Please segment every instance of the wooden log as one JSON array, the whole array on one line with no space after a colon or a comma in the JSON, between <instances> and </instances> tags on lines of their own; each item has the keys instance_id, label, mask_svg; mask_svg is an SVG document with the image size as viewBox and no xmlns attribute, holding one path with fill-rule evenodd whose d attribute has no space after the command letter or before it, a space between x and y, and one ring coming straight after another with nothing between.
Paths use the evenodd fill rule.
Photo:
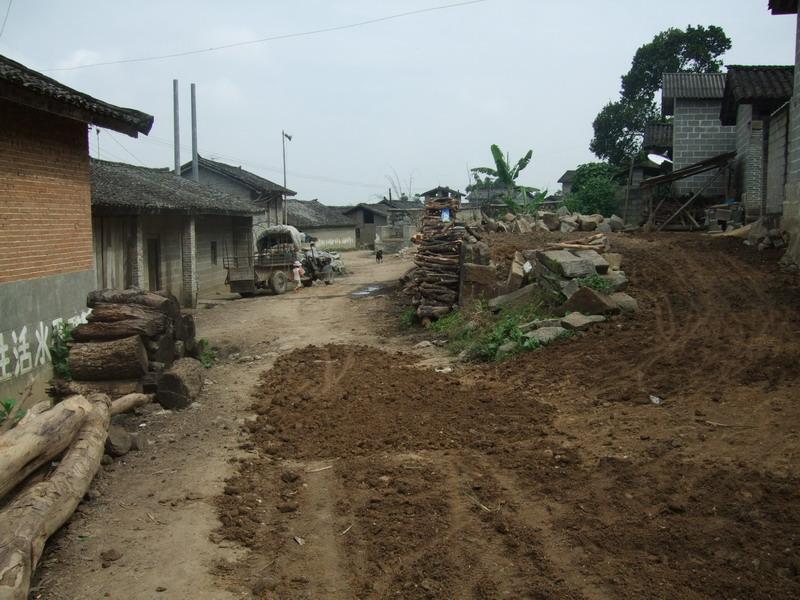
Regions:
<instances>
[{"instance_id":1,"label":"wooden log","mask_svg":"<svg viewBox=\"0 0 800 600\"><path fill-rule=\"evenodd\" d=\"M148 353L150 360L161 363L167 367L171 366L175 360L175 339L171 329L154 340L155 344L155 350Z\"/></svg>"},{"instance_id":2,"label":"wooden log","mask_svg":"<svg viewBox=\"0 0 800 600\"><path fill-rule=\"evenodd\" d=\"M51 460L69 446L78 431L91 408L89 401L83 396L73 396L10 430L0 435L0 499L37 469Z\"/></svg>"},{"instance_id":3,"label":"wooden log","mask_svg":"<svg viewBox=\"0 0 800 600\"><path fill-rule=\"evenodd\" d=\"M72 338L77 342L83 342L113 340L129 337L135 335L142 335L148 337L153 337L161 334L167 329L168 319L165 315L157 312L153 318L135 318L112 322L92 322L80 324L71 331Z\"/></svg>"},{"instance_id":4,"label":"wooden log","mask_svg":"<svg viewBox=\"0 0 800 600\"><path fill-rule=\"evenodd\" d=\"M183 341L194 340L196 336L196 328L193 315L185 314L181 314L179 318L175 322L175 339Z\"/></svg>"},{"instance_id":5,"label":"wooden log","mask_svg":"<svg viewBox=\"0 0 800 600\"><path fill-rule=\"evenodd\" d=\"M25 489L8 505L0 513L0 600L25 600L28 596L31 578L41 557L46 540L68 520L82 499L99 467L103 452L110 419L108 406L102 402L91 406L74 441L54 471L48 478Z\"/></svg>"},{"instance_id":6,"label":"wooden log","mask_svg":"<svg viewBox=\"0 0 800 600\"><path fill-rule=\"evenodd\" d=\"M180 306L174 296L144 291L137 288L124 289L126 290L114 289L94 290L87 295L87 306L93 308L97 305L103 303L135 304L147 307L163 313L173 319L180 315Z\"/></svg>"},{"instance_id":7,"label":"wooden log","mask_svg":"<svg viewBox=\"0 0 800 600\"><path fill-rule=\"evenodd\" d=\"M156 399L164 408L172 410L186 408L199 396L203 386L205 375L205 369L198 360L191 358L184 358L175 362L171 368L160 375L156 395Z\"/></svg>"},{"instance_id":8,"label":"wooden log","mask_svg":"<svg viewBox=\"0 0 800 600\"><path fill-rule=\"evenodd\" d=\"M149 319L164 318L164 313L158 311L141 305L133 304L124 304L100 303L95 305L87 319L88 323L101 322L109 322L125 321L131 319Z\"/></svg>"},{"instance_id":9,"label":"wooden log","mask_svg":"<svg viewBox=\"0 0 800 600\"><path fill-rule=\"evenodd\" d=\"M68 359L70 372L74 378L81 380L90 380L131 379L140 377L147 371L148 357L140 337L136 335L118 340L92 343L83 343L75 344L71 347Z\"/></svg>"},{"instance_id":10,"label":"wooden log","mask_svg":"<svg viewBox=\"0 0 800 600\"><path fill-rule=\"evenodd\" d=\"M91 394L100 393L108 395L112 400L128 394L142 392L142 387L140 379L130 379L132 380L86 381L74 380L67 382L60 380L54 380L49 391L50 395L58 398L62 398L74 395L82 395L87 396Z\"/></svg>"},{"instance_id":11,"label":"wooden log","mask_svg":"<svg viewBox=\"0 0 800 600\"><path fill-rule=\"evenodd\" d=\"M112 416L133 410L135 408L151 403L153 400L153 395L140 393L136 393L132 394L129 394L115 400L111 403L110 412Z\"/></svg>"}]
</instances>

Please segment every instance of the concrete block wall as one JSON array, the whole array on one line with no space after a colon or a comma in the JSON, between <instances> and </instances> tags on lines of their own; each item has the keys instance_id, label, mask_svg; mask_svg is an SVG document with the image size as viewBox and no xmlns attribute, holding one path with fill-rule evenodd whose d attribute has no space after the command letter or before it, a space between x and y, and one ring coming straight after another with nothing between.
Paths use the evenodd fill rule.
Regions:
<instances>
[{"instance_id":1,"label":"concrete block wall","mask_svg":"<svg viewBox=\"0 0 800 600\"><path fill-rule=\"evenodd\" d=\"M796 52L794 76L794 93L790 102L789 115L789 131L788 135L789 143L787 169L787 182L785 187L784 202L781 225L790 235L789 247L787 251L787 258L800 264L800 68L796 68L800 63L800 16L798 14L796 28Z\"/></svg>"},{"instance_id":2,"label":"concrete block wall","mask_svg":"<svg viewBox=\"0 0 800 600\"><path fill-rule=\"evenodd\" d=\"M766 212L770 215L782 214L784 195L784 187L786 183L787 155L787 133L789 112L788 107L775 114L770 118L768 136L768 156L766 178Z\"/></svg>"},{"instance_id":3,"label":"concrete block wall","mask_svg":"<svg viewBox=\"0 0 800 600\"><path fill-rule=\"evenodd\" d=\"M721 102L717 100L676 99L673 124L673 136L674 170L679 169L711 157L736 149L736 128L722 126L719 117ZM716 171L710 171L676 182L675 190L678 195L689 195L695 193L710 179L714 177ZM726 180L721 175L714 184L705 190L704 196L724 196L726 192Z\"/></svg>"},{"instance_id":4,"label":"concrete block wall","mask_svg":"<svg viewBox=\"0 0 800 600\"><path fill-rule=\"evenodd\" d=\"M764 171L766 132L763 127L764 121L754 117L753 105L743 104L738 107L736 130L736 147L737 155L735 163L736 180L736 196L744 205L748 221L753 221L766 214L765 197L765 175Z\"/></svg>"}]
</instances>

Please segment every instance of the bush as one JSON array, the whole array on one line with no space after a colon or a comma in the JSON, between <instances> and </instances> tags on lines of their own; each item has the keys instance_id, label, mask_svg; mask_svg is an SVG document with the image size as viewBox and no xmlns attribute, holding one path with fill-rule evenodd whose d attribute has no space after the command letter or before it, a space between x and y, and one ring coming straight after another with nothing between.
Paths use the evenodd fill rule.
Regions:
<instances>
[{"instance_id":1,"label":"bush","mask_svg":"<svg viewBox=\"0 0 800 600\"><path fill-rule=\"evenodd\" d=\"M401 314L400 319L400 324L401 328L405 329L409 329L415 325L417 319L416 310L414 307L409 307Z\"/></svg>"},{"instance_id":2,"label":"bush","mask_svg":"<svg viewBox=\"0 0 800 600\"><path fill-rule=\"evenodd\" d=\"M200 339L198 343L199 349L199 360L204 367L208 369L212 367L217 356L215 349L211 347L207 339Z\"/></svg>"},{"instance_id":3,"label":"bush","mask_svg":"<svg viewBox=\"0 0 800 600\"><path fill-rule=\"evenodd\" d=\"M54 372L57 377L66 381L71 380L71 375L69 369L68 360L69 350L68 343L72 341L71 331L72 327L68 322L63 322L58 326L54 328L49 349Z\"/></svg>"},{"instance_id":4,"label":"bush","mask_svg":"<svg viewBox=\"0 0 800 600\"><path fill-rule=\"evenodd\" d=\"M579 212L583 214L593 214L598 213L607 217L612 215L617 210L617 201L615 197L616 185L612 179L617 173L616 169L607 163L588 163L578 166L572 186L570 205L564 204L573 212Z\"/></svg>"},{"instance_id":5,"label":"bush","mask_svg":"<svg viewBox=\"0 0 800 600\"><path fill-rule=\"evenodd\" d=\"M611 282L596 274L577 279L578 284L582 286L591 288L603 294L610 294L612 289Z\"/></svg>"}]
</instances>

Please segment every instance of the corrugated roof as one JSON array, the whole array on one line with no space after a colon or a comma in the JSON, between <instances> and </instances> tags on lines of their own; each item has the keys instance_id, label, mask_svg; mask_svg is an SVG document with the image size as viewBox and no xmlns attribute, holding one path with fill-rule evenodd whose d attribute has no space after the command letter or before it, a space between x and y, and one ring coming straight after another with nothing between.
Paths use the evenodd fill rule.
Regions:
<instances>
[{"instance_id":1,"label":"corrugated roof","mask_svg":"<svg viewBox=\"0 0 800 600\"><path fill-rule=\"evenodd\" d=\"M672 115L674 111L674 99L722 99L724 91L726 74L722 73L663 73L662 88L662 112L666 115Z\"/></svg>"},{"instance_id":2,"label":"corrugated roof","mask_svg":"<svg viewBox=\"0 0 800 600\"><path fill-rule=\"evenodd\" d=\"M244 169L240 166L234 166L224 163L199 156L198 161L200 166L232 179L253 190L259 193L269 195L281 194L285 193L288 196L295 196L295 192L278 184ZM191 161L181 166L181 175L191 172Z\"/></svg>"},{"instance_id":3,"label":"corrugated roof","mask_svg":"<svg viewBox=\"0 0 800 600\"><path fill-rule=\"evenodd\" d=\"M305 228L320 227L342 227L346 226L355 227L354 222L343 214L341 207L332 207L324 205L315 199L306 201L297 199L287 199L287 208L289 224L301 229Z\"/></svg>"},{"instance_id":4,"label":"corrugated roof","mask_svg":"<svg viewBox=\"0 0 800 600\"><path fill-rule=\"evenodd\" d=\"M673 145L673 127L672 123L649 123L645 128L643 139L643 148L671 148Z\"/></svg>"},{"instance_id":5,"label":"corrugated roof","mask_svg":"<svg viewBox=\"0 0 800 600\"><path fill-rule=\"evenodd\" d=\"M771 112L791 98L793 90L794 66L748 66L732 65L728 68L721 112L722 125L735 125L737 116L737 109L740 104L754 104L766 112Z\"/></svg>"},{"instance_id":6,"label":"corrugated roof","mask_svg":"<svg viewBox=\"0 0 800 600\"><path fill-rule=\"evenodd\" d=\"M106 208L113 212L130 213L165 213L227 215L247 216L264 212L251 201L243 199L189 179L178 177L166 169L155 169L120 163L91 159L91 170L92 207Z\"/></svg>"},{"instance_id":7,"label":"corrugated roof","mask_svg":"<svg viewBox=\"0 0 800 600\"><path fill-rule=\"evenodd\" d=\"M140 133L148 134L152 126L154 117L137 110L115 106L73 89L4 56L0 55L0 98L47 112L110 129L135 137Z\"/></svg>"}]
</instances>

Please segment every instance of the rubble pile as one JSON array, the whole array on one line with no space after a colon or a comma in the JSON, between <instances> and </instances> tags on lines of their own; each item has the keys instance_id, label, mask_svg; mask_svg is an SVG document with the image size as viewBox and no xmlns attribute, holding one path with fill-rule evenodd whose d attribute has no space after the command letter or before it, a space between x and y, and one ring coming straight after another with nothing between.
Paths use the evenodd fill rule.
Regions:
<instances>
[{"instance_id":1,"label":"rubble pile","mask_svg":"<svg viewBox=\"0 0 800 600\"><path fill-rule=\"evenodd\" d=\"M68 363L72 382L55 382L53 388L56 395L99 392L108 394L112 399L129 393L140 392L158 392L160 378L171 370L192 368L180 365L185 362L201 364L194 359L200 355L193 316L182 313L177 298L166 292L149 292L136 288L122 290L111 289L92 291L87 298L87 304L92 310L87 322L72 329Z\"/></svg>"},{"instance_id":2,"label":"rubble pile","mask_svg":"<svg viewBox=\"0 0 800 600\"><path fill-rule=\"evenodd\" d=\"M570 330L583 330L593 323L605 320L606 316L623 312L634 312L639 309L636 300L626 293L628 278L622 269L622 255L610 252L610 244L605 235L601 233L587 238L552 244L540 249L516 252L504 288L505 294L492 299L489 303L490 308L497 311L506 308L527 303L542 289L548 290L560 304L560 313L567 316L556 323L531 323L528 328L532 332L542 328L559 327ZM542 343L547 343L548 336L564 332L546 330L530 334Z\"/></svg>"},{"instance_id":3,"label":"rubble pile","mask_svg":"<svg viewBox=\"0 0 800 600\"><path fill-rule=\"evenodd\" d=\"M413 304L416 308L417 316L424 320L439 318L446 315L458 304L459 296L461 244L466 232L463 225L457 224L455 218L459 205L458 199L450 197L427 198L423 213L417 253L413 259L417 267L411 277L412 281L407 289L413 294Z\"/></svg>"},{"instance_id":4,"label":"rubble pile","mask_svg":"<svg viewBox=\"0 0 800 600\"><path fill-rule=\"evenodd\" d=\"M625 226L623 219L616 215L606 218L599 214L584 215L577 213L571 213L566 207L562 206L556 212L540 211L527 215L515 215L509 212L500 219L484 218L485 225L491 230L499 232L523 233L530 233L537 229L545 231L559 231L563 233L570 233L578 231L588 232L597 231L603 233L617 232L623 230Z\"/></svg>"}]
</instances>

